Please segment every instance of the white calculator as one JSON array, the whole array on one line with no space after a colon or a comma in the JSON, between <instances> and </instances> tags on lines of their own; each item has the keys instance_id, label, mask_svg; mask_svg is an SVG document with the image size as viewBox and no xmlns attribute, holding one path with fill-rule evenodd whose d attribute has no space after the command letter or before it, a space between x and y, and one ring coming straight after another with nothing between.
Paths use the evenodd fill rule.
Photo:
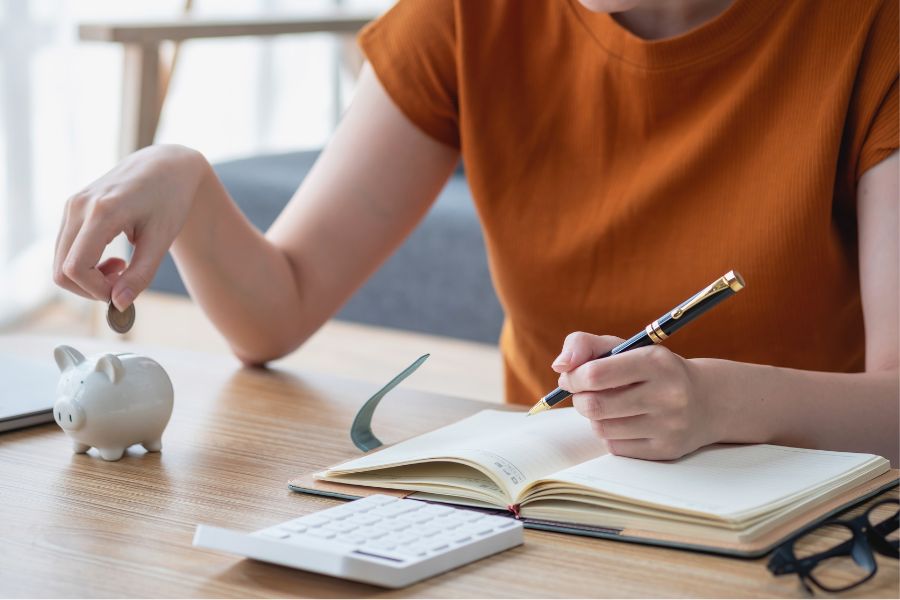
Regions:
<instances>
[{"instance_id":1,"label":"white calculator","mask_svg":"<svg viewBox=\"0 0 900 600\"><path fill-rule=\"evenodd\" d=\"M267 562L391 588L399 588L524 543L521 522L512 518L486 514L481 512L383 495L373 495L248 534L207 525L197 525L193 546L223 551Z\"/></svg>"}]
</instances>

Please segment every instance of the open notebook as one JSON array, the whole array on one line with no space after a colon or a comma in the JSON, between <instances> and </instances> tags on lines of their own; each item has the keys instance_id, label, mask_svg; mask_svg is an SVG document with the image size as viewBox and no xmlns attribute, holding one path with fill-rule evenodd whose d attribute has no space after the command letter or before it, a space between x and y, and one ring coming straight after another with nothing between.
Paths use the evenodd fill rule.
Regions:
<instances>
[{"instance_id":1,"label":"open notebook","mask_svg":"<svg viewBox=\"0 0 900 600\"><path fill-rule=\"evenodd\" d=\"M791 448L768 445L723 445L707 447L677 461L655 462L612 456L592 431L587 420L570 408L553 410L527 419L522 413L486 410L453 424L341 464L314 475L315 480L369 488L415 491L413 497L480 507L511 510L533 526L575 532L592 532L672 545L749 555L766 550L792 531L854 500L887 486L897 477L884 458L872 455ZM292 481L293 489L316 492L315 487Z\"/></svg>"}]
</instances>

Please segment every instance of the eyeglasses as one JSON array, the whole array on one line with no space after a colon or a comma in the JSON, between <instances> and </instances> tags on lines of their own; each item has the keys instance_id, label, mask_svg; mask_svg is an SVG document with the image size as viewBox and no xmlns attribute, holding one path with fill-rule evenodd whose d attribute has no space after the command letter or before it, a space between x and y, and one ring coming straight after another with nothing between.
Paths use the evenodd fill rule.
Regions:
<instances>
[{"instance_id":1,"label":"eyeglasses","mask_svg":"<svg viewBox=\"0 0 900 600\"><path fill-rule=\"evenodd\" d=\"M873 551L894 558L900 557L898 531L900 527L900 500L891 499L877 502L863 514L852 519L830 521L806 531L788 540L776 548L768 564L768 569L775 575L797 573L807 593L813 593L810 583L827 592L841 592L859 585L873 577L878 569Z\"/></svg>"}]
</instances>

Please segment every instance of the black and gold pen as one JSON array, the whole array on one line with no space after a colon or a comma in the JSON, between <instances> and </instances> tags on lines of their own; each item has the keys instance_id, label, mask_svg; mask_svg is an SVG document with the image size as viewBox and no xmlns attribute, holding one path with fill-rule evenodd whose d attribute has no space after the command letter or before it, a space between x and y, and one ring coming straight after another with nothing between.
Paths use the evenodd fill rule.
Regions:
<instances>
[{"instance_id":1,"label":"black and gold pen","mask_svg":"<svg viewBox=\"0 0 900 600\"><path fill-rule=\"evenodd\" d=\"M604 358L638 348L660 343L679 329L723 300L733 295L745 287L744 280L738 272L732 270L693 296L645 327L645 329L598 358ZM536 414L549 409L573 394L561 388L556 388L537 402L529 411L528 415Z\"/></svg>"}]
</instances>

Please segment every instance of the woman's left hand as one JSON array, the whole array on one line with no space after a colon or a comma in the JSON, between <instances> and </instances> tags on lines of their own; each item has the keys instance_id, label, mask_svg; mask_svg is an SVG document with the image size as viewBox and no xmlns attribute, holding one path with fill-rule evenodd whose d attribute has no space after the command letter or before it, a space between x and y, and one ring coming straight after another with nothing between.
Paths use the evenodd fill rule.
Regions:
<instances>
[{"instance_id":1,"label":"woman's left hand","mask_svg":"<svg viewBox=\"0 0 900 600\"><path fill-rule=\"evenodd\" d=\"M719 440L714 412L707 394L700 382L697 366L661 346L643 347L599 360L595 359L624 340L611 336L599 336L578 332L567 336L561 354L553 363L553 369L560 373L559 386L573 393L573 402L576 410L590 420L594 431L607 442L610 452L617 455L654 460L676 459L701 447Z\"/></svg>"}]
</instances>

